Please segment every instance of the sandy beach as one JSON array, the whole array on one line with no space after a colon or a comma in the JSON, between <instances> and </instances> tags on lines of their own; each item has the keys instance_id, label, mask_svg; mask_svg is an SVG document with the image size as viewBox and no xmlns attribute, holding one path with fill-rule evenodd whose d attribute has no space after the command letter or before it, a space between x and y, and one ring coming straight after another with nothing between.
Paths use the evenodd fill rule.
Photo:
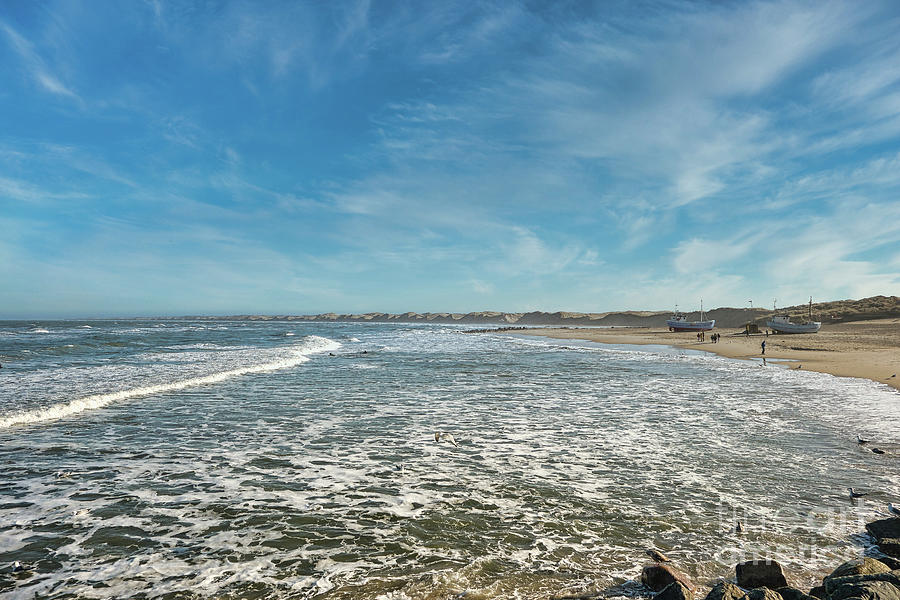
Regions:
<instances>
[{"instance_id":1,"label":"sandy beach","mask_svg":"<svg viewBox=\"0 0 900 600\"><path fill-rule=\"evenodd\" d=\"M900 389L900 318L883 319L824 325L819 333L796 335L736 335L734 330L715 330L723 336L717 344L710 341L711 332L706 332L706 341L698 342L694 332L675 333L661 328L542 328L519 330L514 333L565 339L575 339L614 344L663 344L683 348L707 351L734 359L757 359L761 357L761 341L766 341L765 358L791 360L787 368L800 368L839 376L865 378Z\"/></svg>"}]
</instances>

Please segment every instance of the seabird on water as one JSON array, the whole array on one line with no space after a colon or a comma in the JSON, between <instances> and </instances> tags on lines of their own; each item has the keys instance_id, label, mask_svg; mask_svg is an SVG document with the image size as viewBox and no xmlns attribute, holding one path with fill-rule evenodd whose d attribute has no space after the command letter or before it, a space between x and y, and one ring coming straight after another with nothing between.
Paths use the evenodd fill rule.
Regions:
<instances>
[{"instance_id":1,"label":"seabird on water","mask_svg":"<svg viewBox=\"0 0 900 600\"><path fill-rule=\"evenodd\" d=\"M447 441L456 447L460 447L452 434L445 432L435 432L434 437L435 435L435 442L440 442L442 439Z\"/></svg>"},{"instance_id":2,"label":"seabird on water","mask_svg":"<svg viewBox=\"0 0 900 600\"><path fill-rule=\"evenodd\" d=\"M893 503L889 503L888 508L889 512L894 515L896 516L900 516L900 508L897 508L899 507L893 505Z\"/></svg>"},{"instance_id":3,"label":"seabird on water","mask_svg":"<svg viewBox=\"0 0 900 600\"><path fill-rule=\"evenodd\" d=\"M658 551L654 549L648 549L644 552L649 556L656 562L671 562L671 560L666 556Z\"/></svg>"},{"instance_id":4,"label":"seabird on water","mask_svg":"<svg viewBox=\"0 0 900 600\"><path fill-rule=\"evenodd\" d=\"M13 565L12 571L15 572L22 572L26 569L25 568L19 561L15 561Z\"/></svg>"},{"instance_id":5,"label":"seabird on water","mask_svg":"<svg viewBox=\"0 0 900 600\"><path fill-rule=\"evenodd\" d=\"M885 454L885 451L879 448L872 448L872 452L876 454Z\"/></svg>"},{"instance_id":6,"label":"seabird on water","mask_svg":"<svg viewBox=\"0 0 900 600\"><path fill-rule=\"evenodd\" d=\"M863 492L855 492L853 488L851 487L848 488L850 496L851 499L858 498L868 495L867 493Z\"/></svg>"},{"instance_id":7,"label":"seabird on water","mask_svg":"<svg viewBox=\"0 0 900 600\"><path fill-rule=\"evenodd\" d=\"M743 533L744 531L744 527L742 522L738 521L734 529L735 533Z\"/></svg>"},{"instance_id":8,"label":"seabird on water","mask_svg":"<svg viewBox=\"0 0 900 600\"><path fill-rule=\"evenodd\" d=\"M858 445L862 445L870 443L869 442L869 440L866 440L862 439L857 433L857 441Z\"/></svg>"}]
</instances>

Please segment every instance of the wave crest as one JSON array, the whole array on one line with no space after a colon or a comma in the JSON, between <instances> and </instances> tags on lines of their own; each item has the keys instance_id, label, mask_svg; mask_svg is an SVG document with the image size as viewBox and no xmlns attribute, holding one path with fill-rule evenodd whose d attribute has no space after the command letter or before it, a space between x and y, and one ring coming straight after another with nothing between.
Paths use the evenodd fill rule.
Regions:
<instances>
[{"instance_id":1,"label":"wave crest","mask_svg":"<svg viewBox=\"0 0 900 600\"><path fill-rule=\"evenodd\" d=\"M309 355L337 349L341 344L327 338L316 336L307 336L300 345L293 346L293 351L290 356L277 360L190 378L178 381L88 396L65 403L60 403L44 408L27 411L0 418L0 430L18 425L41 423L75 415L85 411L102 408L116 401L174 391L197 386L217 383L240 375L278 370L293 367L308 361Z\"/></svg>"}]
</instances>

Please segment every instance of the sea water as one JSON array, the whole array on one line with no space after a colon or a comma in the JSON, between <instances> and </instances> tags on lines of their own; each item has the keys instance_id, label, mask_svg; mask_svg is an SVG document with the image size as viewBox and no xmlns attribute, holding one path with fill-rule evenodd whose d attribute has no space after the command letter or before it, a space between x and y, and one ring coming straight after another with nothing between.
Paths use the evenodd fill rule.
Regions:
<instances>
[{"instance_id":1,"label":"sea water","mask_svg":"<svg viewBox=\"0 0 900 600\"><path fill-rule=\"evenodd\" d=\"M128 321L0 322L0 595L12 598L537 598L592 590L631 594L650 546L662 551L703 586L732 574L736 561L757 557L777 558L797 585L809 586L840 562L870 551L861 527L900 497L897 451L878 456L855 442L857 432L890 449L900 430L900 394L880 384L667 348L611 346L492 333L466 334L461 327L439 325L308 323L284 321ZM450 432L457 442L435 441L434 432ZM870 494L851 502L849 485Z\"/></svg>"}]
</instances>

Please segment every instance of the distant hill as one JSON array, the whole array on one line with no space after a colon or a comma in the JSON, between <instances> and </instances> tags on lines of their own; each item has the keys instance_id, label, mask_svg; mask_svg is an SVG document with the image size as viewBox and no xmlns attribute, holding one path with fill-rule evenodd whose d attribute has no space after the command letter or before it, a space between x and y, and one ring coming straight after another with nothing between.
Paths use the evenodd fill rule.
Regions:
<instances>
[{"instance_id":1,"label":"distant hill","mask_svg":"<svg viewBox=\"0 0 900 600\"><path fill-rule=\"evenodd\" d=\"M670 312L636 311L593 313L565 312L539 312L511 313L495 311L481 311L466 313L420 313L408 312L400 314L379 313L349 314L326 313L315 315L284 315L280 316L240 315L225 317L181 317L194 319L271 320L326 322L424 323L486 324L491 325L570 326L665 327L665 321L671 316ZM900 296L875 296L859 300L844 300L812 304L813 319L829 323L867 320L900 316ZM705 318L716 320L718 328L738 328L751 321L762 324L765 319L772 315L773 311L760 308L732 308L724 307L705 312ZM778 314L788 314L797 319L807 317L808 305L799 305L777 310ZM699 312L686 313L688 320L699 320Z\"/></svg>"},{"instance_id":2,"label":"distant hill","mask_svg":"<svg viewBox=\"0 0 900 600\"><path fill-rule=\"evenodd\" d=\"M820 320L824 322L845 322L896 317L900 316L900 296L875 296L858 300L843 300L811 304L814 320ZM778 310L779 314L789 314L793 317L799 318L807 316L808 305L800 305Z\"/></svg>"}]
</instances>

